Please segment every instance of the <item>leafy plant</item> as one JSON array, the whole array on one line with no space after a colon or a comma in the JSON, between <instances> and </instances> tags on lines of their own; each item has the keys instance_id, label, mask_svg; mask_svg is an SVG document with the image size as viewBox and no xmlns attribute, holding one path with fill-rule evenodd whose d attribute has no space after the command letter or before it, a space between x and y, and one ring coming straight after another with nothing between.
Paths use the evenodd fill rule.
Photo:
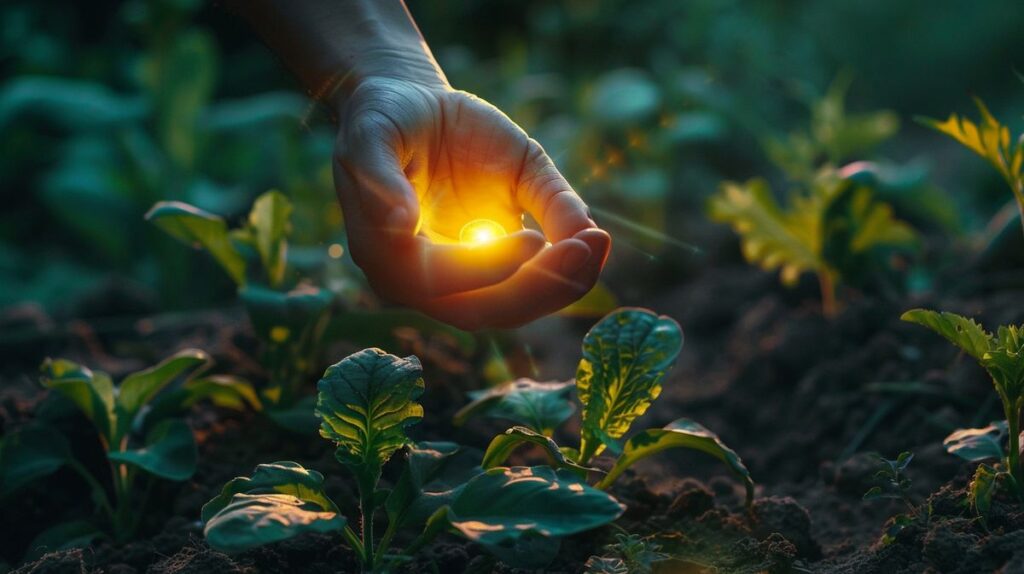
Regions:
<instances>
[{"instance_id":1,"label":"leafy plant","mask_svg":"<svg viewBox=\"0 0 1024 574\"><path fill-rule=\"evenodd\" d=\"M909 493L912 483L905 471L915 456L910 452L901 452L894 461L877 456L882 468L875 473L875 479L881 483L869 489L863 496L863 500L896 499L903 501L909 512L895 516L883 535L882 542L887 545L893 542L898 533L911 524L920 516L917 507L912 500Z\"/></svg>"},{"instance_id":2,"label":"leafy plant","mask_svg":"<svg viewBox=\"0 0 1024 574\"><path fill-rule=\"evenodd\" d=\"M616 542L605 546L602 555L589 557L585 565L585 574L652 574L654 563L668 559L669 555L661 552L661 546L653 541L634 534L620 533L616 535Z\"/></svg>"},{"instance_id":3,"label":"leafy plant","mask_svg":"<svg viewBox=\"0 0 1024 574\"><path fill-rule=\"evenodd\" d=\"M416 401L425 389L419 360L414 356L400 358L377 349L365 349L328 368L318 385L317 415L321 421L321 435L336 444L336 458L353 476L359 495L358 534L324 490L322 474L290 461L259 465L251 477L239 477L227 483L220 494L202 508L206 537L211 546L227 552L238 552L307 532L336 533L347 542L366 571L378 571L411 555L442 532L449 531L480 544L502 560L525 567L543 566L558 550L557 538L600 526L618 518L624 507L609 495L582 482L573 472L546 466L482 468L474 452L449 442L412 442L405 430L423 418L423 407ZM399 451L405 451L401 473L391 489L379 488L384 465ZM401 530L417 530L421 533L398 553L391 552L394 539ZM375 519L382 511L389 522L378 540Z\"/></svg>"},{"instance_id":4,"label":"leafy plant","mask_svg":"<svg viewBox=\"0 0 1024 574\"><path fill-rule=\"evenodd\" d=\"M994 492L1002 484L1006 484L1018 498L1024 500L1021 488L1022 471L1020 461L1020 417L1024 401L1024 328L1014 325L1000 326L994 335L988 332L976 321L953 313L914 309L903 314L902 319L928 327L948 340L977 361L989 375L1003 406L1005 421L997 421L985 428L957 430L945 439L944 444L950 453L972 462L994 459L1000 461L993 465L982 464L977 469L969 491L971 504L982 518L988 512ZM1008 438L1008 447L1003 451L1003 438Z\"/></svg>"},{"instance_id":5,"label":"leafy plant","mask_svg":"<svg viewBox=\"0 0 1024 574\"><path fill-rule=\"evenodd\" d=\"M75 472L90 486L101 523L77 520L56 525L50 532L62 531L80 539L95 536L101 527L119 541L131 539L143 516L148 488L140 490L140 482L157 478L175 481L188 480L196 469L197 453L191 429L178 415L199 400L208 399L225 406L243 407L254 396L251 386L243 380L221 376L200 376L212 365L209 356L200 350L186 349L148 369L131 374L115 385L110 376L64 359L46 359L41 368L43 385L71 402L93 424L108 461L109 475L96 474L73 457L68 440L53 427L43 424L26 427L4 437L0 455L0 496L9 496L22 487L65 467ZM175 389L167 387L180 380Z\"/></svg>"},{"instance_id":6,"label":"leafy plant","mask_svg":"<svg viewBox=\"0 0 1024 574\"><path fill-rule=\"evenodd\" d=\"M1003 125L994 117L980 98L973 98L981 117L979 124L953 113L944 121L925 118L918 118L921 123L951 137L990 163L1000 174L1011 189L1022 217L1021 222L1024 226L1024 134L1019 135L1015 142L1011 140L1009 129Z\"/></svg>"},{"instance_id":7,"label":"leafy plant","mask_svg":"<svg viewBox=\"0 0 1024 574\"><path fill-rule=\"evenodd\" d=\"M261 400L269 405L268 413L277 422L290 429L309 430L311 402L296 403L302 395L302 382L316 363L325 329L330 318L333 295L330 291L305 284L293 285L288 273L287 259L292 205L281 192L270 191L256 199L245 224L230 231L223 218L181 202L158 202L145 217L173 237L189 245L205 249L234 281L257 334L263 345L263 362L268 372L269 383L260 393Z\"/></svg>"},{"instance_id":8,"label":"leafy plant","mask_svg":"<svg viewBox=\"0 0 1024 574\"><path fill-rule=\"evenodd\" d=\"M813 273L818 277L824 314L832 317L838 310L836 295L837 283L856 284L875 262L879 251L892 248L905 249L916 245L916 233L908 224L896 218L891 205L878 199L873 188L864 183L864 178L847 177L848 172L837 168L838 163L853 154L866 151L892 136L898 127L898 121L892 112L878 112L853 116L846 114L844 100L849 78L838 78L824 98L812 106L811 126L807 133L797 132L784 139L768 139L765 145L768 154L793 182L784 204L780 206L765 179L752 179L744 183L724 182L718 192L708 200L708 213L712 220L730 225L740 236L743 255L747 261L769 271L779 270L782 283L792 287L803 273Z\"/></svg>"},{"instance_id":9,"label":"leafy plant","mask_svg":"<svg viewBox=\"0 0 1024 574\"><path fill-rule=\"evenodd\" d=\"M674 320L645 309L621 308L604 317L584 337L582 358L577 368L575 387L580 404L581 426L578 448L559 447L552 438L554 429L570 417L575 408L569 396L570 383L541 383L523 379L471 395L475 399L455 416L457 425L474 416L487 416L507 419L519 424L493 439L484 456L484 469L504 463L516 448L529 444L540 446L550 464L586 476L595 458L607 449L615 455L615 462L607 474L595 483L596 488L606 489L629 467L643 459L670 448L686 448L704 452L722 461L745 483L748 504L753 501L754 484L740 457L713 433L693 420L680 418L662 428L650 429L637 433L621 444L636 418L644 414L661 392L661 380L675 362L683 344L682 330Z\"/></svg>"}]
</instances>

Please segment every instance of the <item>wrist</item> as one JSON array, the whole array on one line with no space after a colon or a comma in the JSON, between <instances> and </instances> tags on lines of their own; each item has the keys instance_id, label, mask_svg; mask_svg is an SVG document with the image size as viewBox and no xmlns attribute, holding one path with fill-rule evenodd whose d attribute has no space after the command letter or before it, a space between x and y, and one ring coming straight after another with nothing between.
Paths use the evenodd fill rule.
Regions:
<instances>
[{"instance_id":1,"label":"wrist","mask_svg":"<svg viewBox=\"0 0 1024 574\"><path fill-rule=\"evenodd\" d=\"M377 48L364 51L353 57L347 62L340 62L334 75L328 79L323 90L313 96L324 103L334 114L339 114L353 93L361 86L369 82L388 81L414 85L430 91L452 89L446 77L430 54L406 49L386 48Z\"/></svg>"}]
</instances>

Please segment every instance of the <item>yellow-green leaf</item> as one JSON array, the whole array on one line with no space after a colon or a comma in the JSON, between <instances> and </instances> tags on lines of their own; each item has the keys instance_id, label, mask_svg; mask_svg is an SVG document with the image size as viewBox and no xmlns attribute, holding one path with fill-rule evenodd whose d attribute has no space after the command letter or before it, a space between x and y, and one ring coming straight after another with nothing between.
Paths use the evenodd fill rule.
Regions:
<instances>
[{"instance_id":1,"label":"yellow-green leaf","mask_svg":"<svg viewBox=\"0 0 1024 574\"><path fill-rule=\"evenodd\" d=\"M651 403L661 392L660 380L675 362L683 344L683 331L673 319L658 315L649 310L636 308L623 308L608 315L589 331L583 340L583 356L577 368L576 381L578 396L582 406L581 464L586 464L592 456L600 453L605 446L598 433L615 439L623 436L634 420L645 412Z\"/></svg>"},{"instance_id":2,"label":"yellow-green leaf","mask_svg":"<svg viewBox=\"0 0 1024 574\"><path fill-rule=\"evenodd\" d=\"M293 209L289 200L280 191L269 191L257 198L252 207L249 216L249 225L252 230L258 252L270 285L276 288L283 280L286 269L287 237L291 230L290 217Z\"/></svg>"},{"instance_id":3,"label":"yellow-green leaf","mask_svg":"<svg viewBox=\"0 0 1024 574\"><path fill-rule=\"evenodd\" d=\"M954 344L976 359L981 360L987 352L995 346L995 338L974 320L949 312L939 312L922 309L914 309L904 313L900 319L928 327Z\"/></svg>"},{"instance_id":4,"label":"yellow-green leaf","mask_svg":"<svg viewBox=\"0 0 1024 574\"><path fill-rule=\"evenodd\" d=\"M245 260L233 245L223 218L182 202L172 201L162 201L154 205L145 216L146 220L152 222L173 237L193 247L206 249L222 267L238 286L244 286L246 282Z\"/></svg>"},{"instance_id":5,"label":"yellow-green leaf","mask_svg":"<svg viewBox=\"0 0 1024 574\"><path fill-rule=\"evenodd\" d=\"M626 442L623 452L605 478L597 484L597 488L608 488L621 473L638 461L670 448L684 448L701 451L724 462L734 474L744 482L747 504L752 504L754 493L754 484L749 472L737 453L723 443L717 435L698 423L682 417L660 429L649 429L634 436Z\"/></svg>"},{"instance_id":6,"label":"yellow-green leaf","mask_svg":"<svg viewBox=\"0 0 1024 574\"><path fill-rule=\"evenodd\" d=\"M403 358L388 354L379 349L373 348L355 353L327 369L317 386L319 393L315 414L321 419L321 435L337 444L336 455L339 461L354 468L357 474L368 476L379 475L381 467L395 451L409 443L405 430L407 426L417 423L423 418L423 407L414 401L422 394L424 387L420 362L415 356Z\"/></svg>"}]
</instances>

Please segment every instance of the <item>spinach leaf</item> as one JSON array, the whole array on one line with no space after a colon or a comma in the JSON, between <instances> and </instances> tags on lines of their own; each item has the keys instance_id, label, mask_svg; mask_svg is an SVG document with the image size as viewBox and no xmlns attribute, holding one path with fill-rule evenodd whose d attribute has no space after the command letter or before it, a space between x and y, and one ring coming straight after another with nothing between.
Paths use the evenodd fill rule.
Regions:
<instances>
[{"instance_id":1,"label":"spinach leaf","mask_svg":"<svg viewBox=\"0 0 1024 574\"><path fill-rule=\"evenodd\" d=\"M237 553L266 544L287 539L305 532L326 533L340 531L346 526L346 518L334 511L325 511L318 505L287 494L235 494L229 503L206 523L204 531L207 542L215 549L228 553Z\"/></svg>"},{"instance_id":2,"label":"spinach leaf","mask_svg":"<svg viewBox=\"0 0 1024 574\"><path fill-rule=\"evenodd\" d=\"M582 358L577 369L576 382L578 397L583 405L582 416L583 423L579 462L583 465L606 448L601 433L612 439L622 438L636 418L643 414L661 391L660 381L669 368L673 365L683 345L683 334L681 328L673 319L643 309L625 308L611 313L591 329L584 338Z\"/></svg>"}]
</instances>

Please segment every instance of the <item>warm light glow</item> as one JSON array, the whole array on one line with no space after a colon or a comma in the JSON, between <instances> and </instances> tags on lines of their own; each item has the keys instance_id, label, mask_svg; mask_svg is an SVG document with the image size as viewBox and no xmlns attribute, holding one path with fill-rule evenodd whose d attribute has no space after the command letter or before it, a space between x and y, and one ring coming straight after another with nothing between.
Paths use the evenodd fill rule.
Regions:
<instances>
[{"instance_id":1,"label":"warm light glow","mask_svg":"<svg viewBox=\"0 0 1024 574\"><path fill-rule=\"evenodd\" d=\"M336 243L329 246L328 250L328 254L331 258L336 259L340 259L344 253L344 249L342 245Z\"/></svg>"},{"instance_id":2,"label":"warm light glow","mask_svg":"<svg viewBox=\"0 0 1024 574\"><path fill-rule=\"evenodd\" d=\"M477 219L469 222L462 227L459 238L462 243L473 245L479 245L488 243L496 239L506 236L507 232L501 225L491 220L483 219Z\"/></svg>"}]
</instances>

